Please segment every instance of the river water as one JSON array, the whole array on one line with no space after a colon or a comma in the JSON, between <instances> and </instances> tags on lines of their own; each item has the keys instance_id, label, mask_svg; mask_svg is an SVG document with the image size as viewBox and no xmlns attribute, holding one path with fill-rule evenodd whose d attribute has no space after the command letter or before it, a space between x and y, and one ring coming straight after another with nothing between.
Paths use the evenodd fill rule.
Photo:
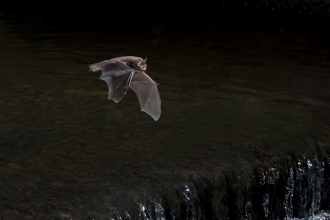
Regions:
<instances>
[{"instance_id":1,"label":"river water","mask_svg":"<svg viewBox=\"0 0 330 220\"><path fill-rule=\"evenodd\" d=\"M40 16L19 17L0 15L0 174L0 219L82 219L92 216L108 219L115 208L128 209L134 201L143 201L147 198L155 198L168 189L183 186L189 178L214 177L228 170L237 171L244 175L257 164L269 165L279 157L285 157L288 152L298 152L302 154L311 151L306 144L311 137L330 144L330 115L330 43L329 38L308 31L278 27L274 28L265 28L242 23L229 25L172 24L160 19L138 28L126 25L112 28L84 26L61 22L51 22ZM126 55L148 57L148 75L157 82L162 102L162 115L157 122L140 110L138 99L131 89L119 104L107 100L107 84L99 79L99 74L88 71L88 65L103 60ZM256 148L261 156L255 158Z\"/></svg>"}]
</instances>

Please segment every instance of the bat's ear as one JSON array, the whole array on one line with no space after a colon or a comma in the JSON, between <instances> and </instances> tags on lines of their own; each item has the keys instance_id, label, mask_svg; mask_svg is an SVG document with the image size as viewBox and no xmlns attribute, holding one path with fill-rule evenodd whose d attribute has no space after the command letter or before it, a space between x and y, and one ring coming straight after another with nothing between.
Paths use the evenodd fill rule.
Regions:
<instances>
[{"instance_id":1,"label":"bat's ear","mask_svg":"<svg viewBox=\"0 0 330 220\"><path fill-rule=\"evenodd\" d=\"M144 60L145 64L147 61L147 56Z\"/></svg>"}]
</instances>

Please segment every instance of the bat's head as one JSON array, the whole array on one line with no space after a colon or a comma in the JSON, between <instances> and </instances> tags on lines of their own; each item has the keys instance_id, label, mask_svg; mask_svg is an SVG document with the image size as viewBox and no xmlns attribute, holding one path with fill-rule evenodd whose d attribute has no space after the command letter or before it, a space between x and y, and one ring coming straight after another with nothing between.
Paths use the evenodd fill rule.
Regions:
<instances>
[{"instance_id":1,"label":"bat's head","mask_svg":"<svg viewBox=\"0 0 330 220\"><path fill-rule=\"evenodd\" d=\"M142 59L137 62L137 65L140 70L145 71L146 71L147 67L146 60L147 62L147 58L143 59L145 60Z\"/></svg>"}]
</instances>

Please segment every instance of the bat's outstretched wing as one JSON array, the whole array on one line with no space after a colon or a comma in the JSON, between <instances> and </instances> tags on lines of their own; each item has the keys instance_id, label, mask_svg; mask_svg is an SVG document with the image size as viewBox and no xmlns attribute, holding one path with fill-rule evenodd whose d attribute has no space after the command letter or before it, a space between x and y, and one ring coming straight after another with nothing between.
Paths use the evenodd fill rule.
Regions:
<instances>
[{"instance_id":1,"label":"bat's outstretched wing","mask_svg":"<svg viewBox=\"0 0 330 220\"><path fill-rule=\"evenodd\" d=\"M129 86L134 90L138 97L140 104L142 112L143 111L147 113L151 116L153 117L153 119L157 121L159 119L161 112L161 101L157 86L157 85L146 73L142 72L135 72L132 78Z\"/></svg>"},{"instance_id":2,"label":"bat's outstretched wing","mask_svg":"<svg viewBox=\"0 0 330 220\"><path fill-rule=\"evenodd\" d=\"M109 92L108 99L110 99L116 102L117 103L124 97L128 89L129 83L131 78L133 74L133 70L128 66L124 63L120 62L107 61L103 61L95 64L90 65L89 68L94 72L101 71L102 73L100 77L100 79L105 81L108 85Z\"/></svg>"}]
</instances>

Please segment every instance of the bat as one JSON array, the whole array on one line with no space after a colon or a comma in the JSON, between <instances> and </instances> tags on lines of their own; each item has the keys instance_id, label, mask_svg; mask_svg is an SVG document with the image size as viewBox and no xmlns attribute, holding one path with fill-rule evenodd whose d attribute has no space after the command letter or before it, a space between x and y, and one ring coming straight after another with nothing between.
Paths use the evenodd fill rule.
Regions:
<instances>
[{"instance_id":1,"label":"bat","mask_svg":"<svg viewBox=\"0 0 330 220\"><path fill-rule=\"evenodd\" d=\"M126 94L129 86L135 92L138 97L141 109L143 111L150 115L156 122L159 118L161 113L161 101L159 93L156 82L151 79L145 72L147 68L147 63L146 65L147 58L143 59L138 57L130 56L125 56L123 57L119 57L89 65L90 70L94 72L101 72L100 79L104 81L108 84L108 89L109 91L108 98L118 103Z\"/></svg>"}]
</instances>

